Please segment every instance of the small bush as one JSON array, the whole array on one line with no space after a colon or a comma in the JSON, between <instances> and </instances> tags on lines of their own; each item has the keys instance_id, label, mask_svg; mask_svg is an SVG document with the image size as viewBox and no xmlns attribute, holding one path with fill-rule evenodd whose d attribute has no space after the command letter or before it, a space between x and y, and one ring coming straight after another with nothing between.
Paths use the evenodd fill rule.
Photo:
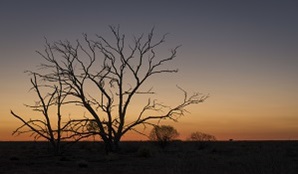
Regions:
<instances>
[{"instance_id":1,"label":"small bush","mask_svg":"<svg viewBox=\"0 0 298 174\"><path fill-rule=\"evenodd\" d=\"M150 135L150 140L155 141L160 145L160 147L164 149L169 143L179 136L179 134L177 130L173 127L168 125L163 125L161 126L156 126L151 130Z\"/></svg>"},{"instance_id":2,"label":"small bush","mask_svg":"<svg viewBox=\"0 0 298 174\"><path fill-rule=\"evenodd\" d=\"M205 149L210 143L208 142L215 141L216 141L216 137L212 135L200 132L193 132L188 139L188 140L197 142L197 148L200 150Z\"/></svg>"},{"instance_id":3,"label":"small bush","mask_svg":"<svg viewBox=\"0 0 298 174\"><path fill-rule=\"evenodd\" d=\"M216 139L216 137L212 135L200 132L194 132L192 133L191 134L189 140L194 141L215 141Z\"/></svg>"}]
</instances>

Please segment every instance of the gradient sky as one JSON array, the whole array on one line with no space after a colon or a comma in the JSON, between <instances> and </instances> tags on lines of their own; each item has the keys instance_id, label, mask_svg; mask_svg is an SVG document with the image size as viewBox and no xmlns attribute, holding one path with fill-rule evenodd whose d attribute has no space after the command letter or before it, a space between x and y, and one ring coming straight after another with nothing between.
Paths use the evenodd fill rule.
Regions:
<instances>
[{"instance_id":1,"label":"gradient sky","mask_svg":"<svg viewBox=\"0 0 298 174\"><path fill-rule=\"evenodd\" d=\"M166 43L165 52L177 45L182 45L178 52L177 58L172 65L181 71L177 74L167 75L152 80L152 85L159 95L159 101L177 101L183 97L176 88L176 84L191 92L198 91L211 96L205 103L189 108L190 114L180 119L178 123L165 122L176 127L180 133L182 140L192 132L200 131L212 134L221 140L231 139L298 139L298 0L248 0L202 1L198 0L186 1L171 0L167 1L135 1L92 1L66 0L62 2L55 0L48 1L32 0L21 1L3 0L0 4L0 75L1 79L0 92L0 140L21 140L27 137L12 137L11 133L21 123L10 115L10 108L18 113L30 113L23 105L33 103L34 92L28 92L30 86L29 77L23 71L29 69L34 69L43 61L34 51L43 49L44 37L47 37L49 41L82 39L82 33L87 33L91 36L97 34L110 37L108 25L120 25L123 32L130 36L148 32L155 25L157 35L170 33ZM138 139L140 136L131 136L126 139Z\"/></svg>"}]
</instances>

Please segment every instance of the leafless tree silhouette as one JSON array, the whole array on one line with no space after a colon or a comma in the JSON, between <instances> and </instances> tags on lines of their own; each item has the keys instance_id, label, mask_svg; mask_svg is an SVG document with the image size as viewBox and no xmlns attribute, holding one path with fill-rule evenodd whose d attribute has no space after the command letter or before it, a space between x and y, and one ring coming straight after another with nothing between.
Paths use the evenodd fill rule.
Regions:
<instances>
[{"instance_id":1,"label":"leafless tree silhouette","mask_svg":"<svg viewBox=\"0 0 298 174\"><path fill-rule=\"evenodd\" d=\"M18 119L24 124L18 128L12 133L17 135L25 133L31 133L31 136L34 136L34 139L44 138L50 142L54 149L56 154L60 154L61 150L61 140L65 138L62 135L63 128L61 122L62 117L61 112L61 108L64 103L66 96L64 93L62 86L61 81L58 80L59 83L54 85L39 85L35 74L33 74L33 78L31 80L32 88L37 94L39 100L33 105L25 105L30 108L34 111L42 113L42 118L37 118L26 120L21 116L11 111L11 114ZM57 113L56 112L57 125L53 127L53 117L50 112L51 108L55 108ZM43 94L42 91L44 91L40 88L46 88L47 93Z\"/></svg>"},{"instance_id":2,"label":"leafless tree silhouette","mask_svg":"<svg viewBox=\"0 0 298 174\"><path fill-rule=\"evenodd\" d=\"M72 119L67 122L63 130L68 133L69 137L77 140L92 135L99 135L104 142L107 152L114 151L119 148L119 143L123 135L130 131L136 131L140 133L135 127L139 125L154 125L152 120L170 119L175 121L186 112L185 108L190 105L201 103L208 97L197 92L190 96L182 89L178 87L184 94L184 98L178 106L170 107L149 98L147 103L133 121L127 121L128 109L131 105L131 101L134 100L136 95L145 95L154 94L153 89L145 90L141 89L145 82L152 77L165 73L175 73L179 70L165 68L165 65L176 57L178 46L171 50L169 56L158 58L156 50L165 42L166 34L159 39L154 38L154 29L151 30L148 35L142 35L137 37L133 37L133 42L127 43L125 35L121 33L119 27L109 26L114 40L110 41L100 35L96 35L96 40L91 40L85 33L83 42L78 40L74 43L67 41L59 41L51 44L47 41L43 52L38 52L45 62L41 65L43 72L31 72L43 80L45 84L54 82L58 82L63 86L60 96L70 96L66 103L78 105L84 107L90 116L79 119ZM148 111L159 111L154 114Z\"/></svg>"}]
</instances>

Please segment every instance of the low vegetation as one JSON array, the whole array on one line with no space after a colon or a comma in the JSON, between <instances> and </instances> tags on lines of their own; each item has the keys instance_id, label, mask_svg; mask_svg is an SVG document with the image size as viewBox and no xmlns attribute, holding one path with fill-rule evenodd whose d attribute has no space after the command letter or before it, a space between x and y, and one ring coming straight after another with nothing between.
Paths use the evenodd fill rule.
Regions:
<instances>
[{"instance_id":1,"label":"low vegetation","mask_svg":"<svg viewBox=\"0 0 298 174\"><path fill-rule=\"evenodd\" d=\"M157 142L160 146L160 147L164 148L172 141L179 136L179 134L177 130L172 126L166 125L162 125L160 126L155 126L151 131L149 136L150 140Z\"/></svg>"},{"instance_id":2,"label":"low vegetation","mask_svg":"<svg viewBox=\"0 0 298 174\"><path fill-rule=\"evenodd\" d=\"M216 137L212 135L200 132L194 132L192 133L191 134L189 140L192 141L215 141L216 139Z\"/></svg>"},{"instance_id":3,"label":"low vegetation","mask_svg":"<svg viewBox=\"0 0 298 174\"><path fill-rule=\"evenodd\" d=\"M227 174L269 174L296 174L298 170L297 164L298 160L298 141L235 141L231 142L227 141L210 141L211 145L203 149L197 149L195 145L196 141L173 141L163 150L158 146L152 142L121 142L122 151L117 154L106 154L104 150L97 150L104 147L104 143L86 142L79 142L61 156L52 155L45 152L51 150L47 142L0 142L0 171L5 174L16 173L28 174L35 173L42 173L46 174L57 173L69 173L84 174L88 173L121 174L127 173L132 174L137 174L142 173L149 174L153 173L174 174L181 174L183 173L194 174L198 173L203 174ZM95 150L89 150L94 147Z\"/></svg>"},{"instance_id":4,"label":"low vegetation","mask_svg":"<svg viewBox=\"0 0 298 174\"><path fill-rule=\"evenodd\" d=\"M190 138L189 136L188 141L193 141L197 149L203 149L207 147L213 143L209 143L215 141L216 141L216 137L214 135L206 134L208 133L198 132L199 131L191 133Z\"/></svg>"}]
</instances>

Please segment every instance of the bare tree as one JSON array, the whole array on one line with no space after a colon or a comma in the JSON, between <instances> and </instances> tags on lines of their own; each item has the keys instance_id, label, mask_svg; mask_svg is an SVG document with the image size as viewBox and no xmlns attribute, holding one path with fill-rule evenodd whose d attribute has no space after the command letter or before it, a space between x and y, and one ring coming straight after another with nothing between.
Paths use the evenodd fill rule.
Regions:
<instances>
[{"instance_id":1,"label":"bare tree","mask_svg":"<svg viewBox=\"0 0 298 174\"><path fill-rule=\"evenodd\" d=\"M152 140L158 142L161 147L163 148L171 141L179 136L179 134L178 132L173 126L165 125L160 126L156 125L151 131L149 136L150 140Z\"/></svg>"},{"instance_id":2,"label":"bare tree","mask_svg":"<svg viewBox=\"0 0 298 174\"><path fill-rule=\"evenodd\" d=\"M33 105L25 105L30 108L34 111L42 113L42 118L37 118L26 120L22 118L25 116L20 116L12 111L11 110L11 114L18 119L24 124L18 128L12 133L17 135L25 133L31 133L31 136L34 136L35 141L36 139L43 138L49 141L54 149L56 154L60 154L61 150L61 140L63 139L62 134L63 128L61 125L61 121L62 117L61 112L61 108L63 104L66 97L63 93L64 93L62 85L59 80L57 85L51 85L49 84L45 86L43 85L39 85L37 79L36 74L33 74L33 78L31 80L32 88L37 94L39 100ZM50 113L51 108L55 108L57 113L56 112L57 125L53 127L53 117ZM47 93L43 94L41 88L46 88Z\"/></svg>"},{"instance_id":3,"label":"bare tree","mask_svg":"<svg viewBox=\"0 0 298 174\"><path fill-rule=\"evenodd\" d=\"M176 56L178 46L171 50L169 56L158 58L156 50L165 42L166 34L159 39L154 38L154 29L151 30L147 36L143 35L133 38L133 42L128 43L124 34L120 33L119 27L109 26L114 40L111 41L97 34L94 41L84 34L84 40L73 43L69 41L59 41L51 44L46 41L44 52L38 52L45 61L41 66L44 72L31 72L42 78L45 83L59 82L63 85L62 96L71 96L67 102L84 107L89 115L79 119L70 120L66 125L64 131L71 135L72 138L78 139L92 135L99 135L104 142L108 152L117 150L119 146L119 142L124 134L131 130L139 132L136 128L139 125L154 125L152 120L170 119L175 121L186 112L185 108L190 105L203 102L207 97L198 93L188 96L186 92L178 87L184 94L184 98L178 106L170 107L149 99L147 103L133 121L127 122L128 110L135 95L154 94L152 89L145 90L141 88L149 78L165 73L175 73L179 70L165 68L164 65L173 60ZM155 115L147 111L158 111Z\"/></svg>"}]
</instances>

